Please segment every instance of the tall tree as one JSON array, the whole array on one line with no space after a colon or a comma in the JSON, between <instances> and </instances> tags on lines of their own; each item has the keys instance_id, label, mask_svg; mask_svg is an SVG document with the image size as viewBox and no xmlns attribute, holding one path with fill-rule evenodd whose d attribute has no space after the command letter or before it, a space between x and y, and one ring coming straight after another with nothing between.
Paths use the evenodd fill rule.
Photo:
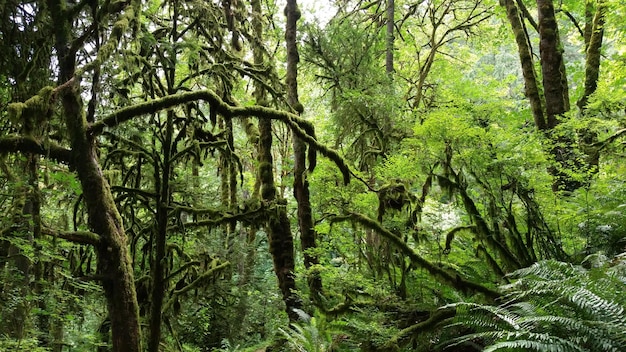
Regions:
<instances>
[{"instance_id":1,"label":"tall tree","mask_svg":"<svg viewBox=\"0 0 626 352\"><path fill-rule=\"evenodd\" d=\"M571 175L572 171L577 172L597 169L598 161L596 152L592 151L583 163L573 150L573 145L577 142L570 137L559 136L554 133L555 127L565 119L565 115L570 109L570 93L563 54L564 50L553 0L537 0L537 21L533 18L522 1L503 0L499 3L506 9L508 21L514 34L518 49L526 90L537 129L548 134L554 144L550 152L556 163L549 171L555 176L554 190L562 190L570 192L582 186L582 182ZM579 108L584 110L589 97L596 89L599 73L604 21L604 3L599 0L595 6L589 0L585 5L586 19L585 31L580 33L583 37L585 44L585 73L584 90L578 102ZM540 67L542 80L540 85L536 77L529 34L525 22L537 31L539 38ZM583 136L583 143L590 144L594 141L588 138ZM573 16L568 11L562 11L572 20Z\"/></svg>"},{"instance_id":2,"label":"tall tree","mask_svg":"<svg viewBox=\"0 0 626 352\"><path fill-rule=\"evenodd\" d=\"M276 212L269 217L267 224L270 251L274 265L274 269L285 304L285 308L290 321L298 321L298 316L296 309L301 308L301 299L296 295L295 276L295 265L293 239L289 220L286 211L286 202L278 198L274 178L272 148L272 124L270 119L259 119L259 164L258 168L262 201L276 207ZM257 104L264 105L268 104L266 90L261 84L257 84L255 92ZM263 48L257 45L253 49L255 64L264 65L264 57ZM254 0L252 5L254 15L259 21L261 12L260 1ZM263 27L258 23L254 26L256 36L260 43L263 43Z\"/></svg>"},{"instance_id":3,"label":"tall tree","mask_svg":"<svg viewBox=\"0 0 626 352\"><path fill-rule=\"evenodd\" d=\"M304 255L304 262L305 268L311 271L308 275L310 294L315 302L319 302L319 297L322 293L322 283L320 274L315 266L319 264L318 256L314 252L316 248L316 233L314 226L311 206L309 184L307 175L315 169L316 153L313 149L309 150L309 169L306 165L307 145L294 132L293 137L294 163L294 179L293 188L294 196L298 203L298 222L301 238L301 244ZM287 53L287 73L286 78L287 102L299 115L305 110L298 97L298 64L300 60L296 41L297 33L297 22L301 16L296 0L288 0L285 8L286 20L285 38Z\"/></svg>"},{"instance_id":4,"label":"tall tree","mask_svg":"<svg viewBox=\"0 0 626 352\"><path fill-rule=\"evenodd\" d=\"M78 59L76 47L82 38L76 34L75 21L71 6L64 0L49 0L47 5L51 14L51 19L55 24L55 48L59 65L59 94L61 99L65 121L68 130L72 152L71 164L75 169L83 189L85 203L89 216L89 225L100 238L96 250L98 257L98 273L101 277L102 283L107 301L112 333L113 349L118 351L141 352L141 335L139 321L139 312L136 295L132 264L129 255L123 222L117 209L108 182L104 177L98 160L95 137L88 130L89 126L79 84L82 72L77 72ZM139 8L138 3L132 3L125 8L112 30L109 45L114 47L128 23L134 20ZM95 60L102 60L109 54L102 49Z\"/></svg>"}]
</instances>

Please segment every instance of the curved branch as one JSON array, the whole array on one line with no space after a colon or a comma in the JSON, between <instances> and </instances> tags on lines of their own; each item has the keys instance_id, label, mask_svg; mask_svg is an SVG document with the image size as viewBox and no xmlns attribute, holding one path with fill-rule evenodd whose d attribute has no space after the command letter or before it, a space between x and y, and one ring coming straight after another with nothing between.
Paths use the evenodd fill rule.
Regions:
<instances>
[{"instance_id":1,"label":"curved branch","mask_svg":"<svg viewBox=\"0 0 626 352\"><path fill-rule=\"evenodd\" d=\"M408 327L400 331L387 342L386 346L391 348L398 347L398 344L403 342L410 335L414 335L424 331L430 330L438 326L442 322L454 317L456 314L456 309L453 307L443 307L431 313L430 317L426 320Z\"/></svg>"},{"instance_id":2,"label":"curved branch","mask_svg":"<svg viewBox=\"0 0 626 352\"><path fill-rule=\"evenodd\" d=\"M217 210L213 212L207 209L205 214L209 214L209 216L219 216L216 218L212 218L193 222L185 223L185 227L210 227L237 221L240 222L247 222L252 223L257 221L259 217L267 216L269 209L263 206L259 207L259 208L239 213L221 212Z\"/></svg>"},{"instance_id":3,"label":"curved branch","mask_svg":"<svg viewBox=\"0 0 626 352\"><path fill-rule=\"evenodd\" d=\"M331 219L331 222L354 221L376 232L392 242L399 249L408 256L412 263L427 270L432 275L441 279L460 291L471 291L481 293L490 298L494 299L502 296L499 292L495 290L478 283L472 282L462 278L458 274L453 274L437 266L421 256L402 239L384 227L378 222L362 214L356 213L349 213L348 215L342 216L337 216Z\"/></svg>"},{"instance_id":4,"label":"curved branch","mask_svg":"<svg viewBox=\"0 0 626 352\"><path fill-rule=\"evenodd\" d=\"M617 139L621 137L626 134L626 128L617 131L612 135L601 141L596 142L591 144L590 146L598 149L597 151L599 152Z\"/></svg>"},{"instance_id":5,"label":"curved branch","mask_svg":"<svg viewBox=\"0 0 626 352\"><path fill-rule=\"evenodd\" d=\"M306 131L311 129L311 123L294 114L257 105L244 107L230 105L225 102L214 92L210 90L200 90L167 96L120 109L90 126L87 132L91 135L100 135L106 127L114 127L137 116L153 113L180 105L195 101L206 101L221 115L236 118L255 117L261 119L271 119L278 120L288 125L296 135L320 153L333 161L342 172L345 184L349 183L351 172L344 159L334 150L320 143Z\"/></svg>"},{"instance_id":6,"label":"curved branch","mask_svg":"<svg viewBox=\"0 0 626 352\"><path fill-rule=\"evenodd\" d=\"M48 141L44 143L31 137L17 136L9 136L0 138L0 153L18 153L16 152L37 154L67 164L71 163L71 157L72 151L58 145L58 144Z\"/></svg>"},{"instance_id":7,"label":"curved branch","mask_svg":"<svg viewBox=\"0 0 626 352\"><path fill-rule=\"evenodd\" d=\"M178 298L178 297L191 290L207 284L209 283L208 278L218 272L230 266L230 262L226 261L217 265L217 260L213 260L212 267L205 272L201 275L195 280L186 286L178 290L173 291L170 298L167 302L163 307L162 312L167 312Z\"/></svg>"}]
</instances>

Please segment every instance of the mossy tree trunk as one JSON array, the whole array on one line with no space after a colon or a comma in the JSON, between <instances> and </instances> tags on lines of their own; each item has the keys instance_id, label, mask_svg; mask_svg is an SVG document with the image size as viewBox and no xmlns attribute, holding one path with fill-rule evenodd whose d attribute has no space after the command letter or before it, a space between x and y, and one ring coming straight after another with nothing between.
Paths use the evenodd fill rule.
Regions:
<instances>
[{"instance_id":1,"label":"mossy tree trunk","mask_svg":"<svg viewBox=\"0 0 626 352\"><path fill-rule=\"evenodd\" d=\"M598 0L596 5L595 12L592 6L593 1L588 1L586 13L587 21L585 27L585 42L586 54L584 91L582 97L578 100L577 104L580 109L584 111L588 102L589 97L596 91L599 77L602 44L603 42L606 5L603 0Z\"/></svg>"},{"instance_id":2,"label":"mossy tree trunk","mask_svg":"<svg viewBox=\"0 0 626 352\"><path fill-rule=\"evenodd\" d=\"M148 347L148 351L153 352L158 352L160 343L162 319L162 309L166 287L165 272L166 243L169 223L168 219L171 196L170 187L170 179L172 171L171 159L172 149L172 142L174 130L173 124L174 114L170 109L167 113L165 137L163 142L162 163L155 163L155 175L157 195L156 201L157 203L157 220L154 241L154 254L151 271L152 283L151 293L150 320Z\"/></svg>"},{"instance_id":3,"label":"mossy tree trunk","mask_svg":"<svg viewBox=\"0 0 626 352\"><path fill-rule=\"evenodd\" d=\"M502 0L501 4L505 7L508 21L511 26L518 48L518 53L520 60L525 86L525 93L529 101L535 124L538 130L545 130L547 126L543 106L536 75L532 51L527 32L519 10L514 0Z\"/></svg>"},{"instance_id":4,"label":"mossy tree trunk","mask_svg":"<svg viewBox=\"0 0 626 352\"><path fill-rule=\"evenodd\" d=\"M552 129L556 126L563 114L569 110L569 98L567 81L564 69L563 54L563 49L560 41L553 0L537 0L538 16L538 25L540 40L539 46L540 52L541 64L547 120L547 128Z\"/></svg>"},{"instance_id":5,"label":"mossy tree trunk","mask_svg":"<svg viewBox=\"0 0 626 352\"><path fill-rule=\"evenodd\" d=\"M574 150L573 145L576 141L569 137L559 136L554 133L555 127L563 120L564 114L570 110L569 89L555 9L553 0L537 0L537 23L533 20L522 2L511 0L501 0L500 4L506 9L508 22L511 26L517 44L525 85L526 96L529 100L537 130L544 131L554 144L549 151L556 164L548 170L554 177L553 190L570 192L584 185L581 181L571 176L570 171L581 173L590 170L597 170L598 158L597 153L585 151L588 155L585 161L581 160ZM578 100L578 105L583 111L589 97L596 89L600 64L604 19L604 1L598 1L595 12L589 1L586 8L587 23L583 35L586 46L585 80L583 96ZM538 82L532 57L532 49L524 19L538 32L539 38L540 64L542 82ZM589 145L593 144L593 137L583 133L582 142Z\"/></svg>"},{"instance_id":6,"label":"mossy tree trunk","mask_svg":"<svg viewBox=\"0 0 626 352\"><path fill-rule=\"evenodd\" d=\"M294 272L295 266L293 238L286 210L286 201L276 197L277 190L274 182L273 165L273 158L271 153L272 141L272 125L270 119L261 119L259 123L260 141L259 164L259 173L261 181L261 198L267 204L272 204L276 211L270 215L267 224L267 231L269 238L269 250L272 257L274 268L289 320L293 322L298 320L298 315L295 309L301 308L301 302L296 293L295 278Z\"/></svg>"},{"instance_id":7,"label":"mossy tree trunk","mask_svg":"<svg viewBox=\"0 0 626 352\"><path fill-rule=\"evenodd\" d=\"M104 177L99 163L94 136L87 133L88 127L84 105L81 96L81 90L76 73L77 54L73 46L73 25L74 21L67 4L64 0L48 0L48 6L52 15L52 20L55 24L55 47L58 58L59 82L67 86L60 92L64 118L72 149L71 164L76 172L82 187L83 197L88 215L88 223L92 230L101 237L95 248L98 259L97 270L101 279L111 323L113 351L136 352L141 351L141 339L138 306L136 296L132 265L123 224L108 183Z\"/></svg>"},{"instance_id":8,"label":"mossy tree trunk","mask_svg":"<svg viewBox=\"0 0 626 352\"><path fill-rule=\"evenodd\" d=\"M10 270L19 275L16 281L8 280L3 283L4 287L11 286L17 293L20 300L13 311L5 316L0 328L0 333L19 340L26 336L31 321L42 331L40 345L45 347L49 346L48 332L49 328L45 314L39 314L34 320L31 313L32 301L29 297L42 291L43 287L42 272L45 264L43 260L39 260L39 246L35 244L41 237L41 193L39 188L40 154L26 152L23 158L15 158L16 168L4 170L7 178L14 184L12 211L6 215L11 221L9 236L18 240L14 243L8 244L0 243L0 252L6 255L9 265L5 266L0 261L0 267ZM50 29L43 16L29 17L30 12L46 14L45 8L38 3L27 9L18 2L6 2L0 10L0 20L4 22L0 29L6 51L0 54L0 74L10 87L11 100L17 103L24 102L37 95L42 88L49 85L52 44L46 30ZM47 106L23 108L20 116L4 126L5 131L10 131L10 127L19 128L21 136L40 140L49 118ZM29 257L16 243L27 243L36 249ZM37 303L42 312L46 312L45 302L41 299ZM19 26L15 26L16 19L23 19Z\"/></svg>"},{"instance_id":9,"label":"mossy tree trunk","mask_svg":"<svg viewBox=\"0 0 626 352\"><path fill-rule=\"evenodd\" d=\"M295 266L293 238L286 210L286 201L277 199L277 189L274 182L272 147L272 124L270 119L262 118L259 122L259 164L258 168L261 191L261 199L264 203L274 206L275 212L269 216L266 227L269 239L269 250L272 257L274 269L283 298L286 311L290 321L298 321L298 315L295 310L301 308L301 302L295 291L296 287L294 272ZM252 0L251 4L254 20L253 27L258 43L263 43L263 30L261 4L259 0ZM257 104L263 106L267 105L267 95L264 88L261 84L256 84L255 93ZM264 49L256 45L253 49L254 63L260 65L264 65Z\"/></svg>"},{"instance_id":10,"label":"mossy tree trunk","mask_svg":"<svg viewBox=\"0 0 626 352\"><path fill-rule=\"evenodd\" d=\"M294 159L294 175L293 192L298 204L297 214L301 238L301 244L304 255L304 264L306 269L310 270L307 281L312 299L317 302L322 291L322 282L320 274L314 267L320 263L314 251L317 247L316 242L316 232L314 228L310 198L309 183L307 177L308 171L306 165L307 145L294 132L293 137ZM286 75L287 97L288 104L298 113L303 113L303 107L298 98L297 66L299 61L299 55L296 42L297 22L301 15L296 0L288 0L285 8L286 20L286 26L285 39L287 51L287 71ZM311 153L313 159L310 163L310 168L314 168L315 158Z\"/></svg>"},{"instance_id":11,"label":"mossy tree trunk","mask_svg":"<svg viewBox=\"0 0 626 352\"><path fill-rule=\"evenodd\" d=\"M605 21L606 5L604 0L598 0L593 7L593 1L588 1L586 8L586 21L584 34L586 54L584 91L577 104L583 116L587 114L587 106L590 96L596 92L600 72L601 52L604 34L604 25ZM587 164L593 172L597 172L599 164L599 153L597 148L590 147L585 150ZM597 133L590 131L583 131L582 138L585 145L593 145L598 139Z\"/></svg>"}]
</instances>

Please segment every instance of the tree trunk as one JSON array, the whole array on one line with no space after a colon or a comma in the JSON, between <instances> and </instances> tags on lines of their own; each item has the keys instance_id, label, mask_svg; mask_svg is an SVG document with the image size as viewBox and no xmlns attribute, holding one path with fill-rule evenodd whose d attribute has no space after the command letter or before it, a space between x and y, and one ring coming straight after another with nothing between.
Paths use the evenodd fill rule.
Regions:
<instances>
[{"instance_id":1,"label":"tree trunk","mask_svg":"<svg viewBox=\"0 0 626 352\"><path fill-rule=\"evenodd\" d=\"M386 58L385 62L386 68L386 73L391 75L394 71L394 43L395 39L394 35L395 27L395 4L394 0L387 0L387 12L386 35Z\"/></svg>"},{"instance_id":2,"label":"tree trunk","mask_svg":"<svg viewBox=\"0 0 626 352\"><path fill-rule=\"evenodd\" d=\"M49 0L48 4L55 27L55 47L59 64L59 83L65 83L72 80L70 85L61 91L61 100L72 149L71 164L76 171L82 187L84 199L88 214L88 221L92 230L100 236L100 242L95 248L98 257L97 270L101 277L111 323L113 351L141 352L141 343L138 306L136 297L132 265L127 247L126 236L120 215L114 201L109 185L104 177L98 161L94 138L86 132L88 126L80 91L79 79L75 78L76 68L76 52L70 49L71 45L73 19L62 0Z\"/></svg>"},{"instance_id":3,"label":"tree trunk","mask_svg":"<svg viewBox=\"0 0 626 352\"><path fill-rule=\"evenodd\" d=\"M170 110L167 115L165 138L163 142L162 163L155 163L155 177L158 197L157 198L157 226L155 240L155 253L152 265L152 280L150 318L150 334L148 342L148 352L158 352L161 336L162 314L162 310L164 295L166 289L165 274L165 263L169 205L170 205L170 180L172 169L171 162L172 146L174 113ZM158 169L162 165L161 171Z\"/></svg>"},{"instance_id":4,"label":"tree trunk","mask_svg":"<svg viewBox=\"0 0 626 352\"><path fill-rule=\"evenodd\" d=\"M316 232L314 228L310 199L309 183L307 179L306 158L307 145L294 132L293 137L294 159L294 196L298 204L297 214L301 238L301 244L304 255L304 267L309 270L320 263L314 252L316 246ZM297 87L297 67L299 60L298 48L296 42L297 22L300 17L300 12L297 6L296 0L288 0L286 5L285 12L287 19L285 37L287 52L287 71L286 75L287 97L287 103L299 113L303 113L303 107L299 101ZM313 269L308 275L308 284L313 301L318 302L319 296L322 292L322 284L321 277L318 271Z\"/></svg>"},{"instance_id":5,"label":"tree trunk","mask_svg":"<svg viewBox=\"0 0 626 352\"><path fill-rule=\"evenodd\" d=\"M561 116L569 110L569 100L567 83L564 69L563 54L563 50L560 42L558 29L552 0L537 0L538 14L538 21L540 41L539 45L540 49L541 64L547 119L547 128L552 129L557 125Z\"/></svg>"},{"instance_id":6,"label":"tree trunk","mask_svg":"<svg viewBox=\"0 0 626 352\"><path fill-rule=\"evenodd\" d=\"M604 20L606 8L603 0L599 0L597 8L592 18L591 23L587 23L585 27L587 33L587 28L589 28L588 39L586 34L586 56L584 93L577 103L578 107L583 111L585 110L589 97L596 91L600 68L601 52L604 30Z\"/></svg>"},{"instance_id":7,"label":"tree trunk","mask_svg":"<svg viewBox=\"0 0 626 352\"><path fill-rule=\"evenodd\" d=\"M269 239L269 250L273 260L274 268L289 320L293 322L298 320L298 315L295 309L301 308L301 302L295 291L295 279L294 274L295 264L293 242L293 238L290 227L290 223L286 211L286 201L277 199L277 190L274 182L272 149L272 129L271 120L262 118L259 122L259 164L258 169L261 186L261 198L264 203L274 206L276 210L269 218L267 224L267 231ZM261 20L261 4L259 0L252 0L251 4L253 13L253 27L259 44L263 42L263 26ZM262 85L256 84L254 95L259 105L267 105L265 89ZM253 52L255 64L263 65L263 49L257 45L253 48Z\"/></svg>"},{"instance_id":8,"label":"tree trunk","mask_svg":"<svg viewBox=\"0 0 626 352\"><path fill-rule=\"evenodd\" d=\"M546 123L541 99L535 71L531 48L527 32L525 28L519 12L514 0L504 0L500 2L506 9L508 21L512 28L518 48L518 52L521 64L525 87L525 94L529 100L536 128L539 130L546 130Z\"/></svg>"}]
</instances>

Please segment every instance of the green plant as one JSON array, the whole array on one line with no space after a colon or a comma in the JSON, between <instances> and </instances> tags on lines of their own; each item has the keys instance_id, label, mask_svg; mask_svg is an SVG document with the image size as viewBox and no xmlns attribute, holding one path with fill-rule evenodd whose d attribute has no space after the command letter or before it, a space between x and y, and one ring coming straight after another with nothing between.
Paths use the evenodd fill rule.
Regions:
<instances>
[{"instance_id":1,"label":"green plant","mask_svg":"<svg viewBox=\"0 0 626 352\"><path fill-rule=\"evenodd\" d=\"M497 306L468 303L453 304L457 309L457 319L449 328L458 329L469 329L473 332L457 338L449 339L445 344L447 348L463 345L483 346L483 351L621 351L626 344L626 327L624 287L626 283L626 257L617 257L612 261L601 255L597 254L586 258L581 266L555 261L544 261L514 272L511 277L517 279L512 283L501 288L507 293L502 304Z\"/></svg>"},{"instance_id":2,"label":"green plant","mask_svg":"<svg viewBox=\"0 0 626 352\"><path fill-rule=\"evenodd\" d=\"M286 340L289 351L304 352L327 352L339 350L339 344L348 337L342 332L341 328L342 323L336 322L329 322L325 316L311 317L302 311L298 310L297 312L300 317L300 323L294 323L286 329L278 329Z\"/></svg>"}]
</instances>

